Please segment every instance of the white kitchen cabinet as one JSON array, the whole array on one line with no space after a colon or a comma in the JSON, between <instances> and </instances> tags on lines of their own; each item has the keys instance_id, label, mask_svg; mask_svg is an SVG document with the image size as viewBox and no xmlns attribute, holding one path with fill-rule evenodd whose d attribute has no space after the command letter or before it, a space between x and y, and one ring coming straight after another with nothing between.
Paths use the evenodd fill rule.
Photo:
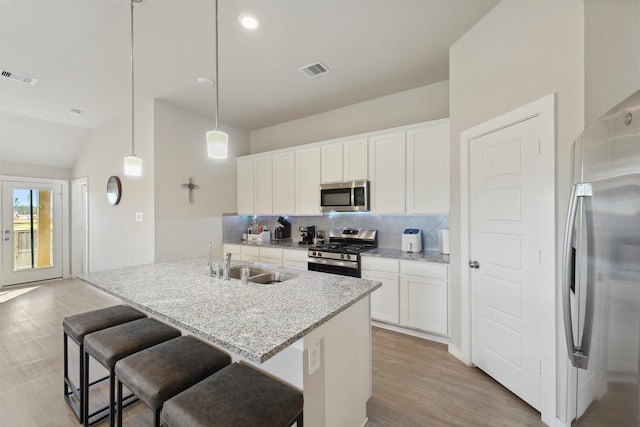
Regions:
<instances>
[{"instance_id":1,"label":"white kitchen cabinet","mask_svg":"<svg viewBox=\"0 0 640 427\"><path fill-rule=\"evenodd\" d=\"M321 146L321 183L331 183L358 180L364 180L368 179L368 142L367 137L343 142L327 144Z\"/></svg>"},{"instance_id":2,"label":"white kitchen cabinet","mask_svg":"<svg viewBox=\"0 0 640 427\"><path fill-rule=\"evenodd\" d=\"M237 159L237 209L239 215L254 215L254 161L251 159Z\"/></svg>"},{"instance_id":3,"label":"white kitchen cabinet","mask_svg":"<svg viewBox=\"0 0 640 427\"><path fill-rule=\"evenodd\" d=\"M282 259L283 261L282 254L283 250L280 248L261 247L259 255L260 261L262 263L266 263L275 265L282 266Z\"/></svg>"},{"instance_id":4,"label":"white kitchen cabinet","mask_svg":"<svg viewBox=\"0 0 640 427\"><path fill-rule=\"evenodd\" d=\"M449 211L449 125L448 120L439 120L423 128L408 131L406 145L406 214L440 214L448 215Z\"/></svg>"},{"instance_id":5,"label":"white kitchen cabinet","mask_svg":"<svg viewBox=\"0 0 640 427\"><path fill-rule=\"evenodd\" d=\"M241 249L240 260L242 261L255 263L260 261L260 248L256 246L241 245Z\"/></svg>"},{"instance_id":6,"label":"white kitchen cabinet","mask_svg":"<svg viewBox=\"0 0 640 427\"><path fill-rule=\"evenodd\" d=\"M254 184L255 206L255 215L273 215L273 170L272 155L254 158Z\"/></svg>"},{"instance_id":7,"label":"white kitchen cabinet","mask_svg":"<svg viewBox=\"0 0 640 427\"><path fill-rule=\"evenodd\" d=\"M225 243L223 246L223 253L231 252L232 256L232 260L239 260L241 257L241 245L237 244L231 244Z\"/></svg>"},{"instance_id":8,"label":"white kitchen cabinet","mask_svg":"<svg viewBox=\"0 0 640 427\"><path fill-rule=\"evenodd\" d=\"M368 173L368 141L366 137L354 140L343 142L343 159L342 163L343 167L343 181L362 180L366 180L369 178Z\"/></svg>"},{"instance_id":9,"label":"white kitchen cabinet","mask_svg":"<svg viewBox=\"0 0 640 427\"><path fill-rule=\"evenodd\" d=\"M371 137L369 141L369 168L371 184L371 212L379 214L404 214L406 205L405 194L405 183L406 177L405 164L406 160L405 153L405 132L389 134Z\"/></svg>"},{"instance_id":10,"label":"white kitchen cabinet","mask_svg":"<svg viewBox=\"0 0 640 427\"><path fill-rule=\"evenodd\" d=\"M286 152L273 155L272 167L273 185L273 214L282 215L291 214L295 213L295 152Z\"/></svg>"},{"instance_id":11,"label":"white kitchen cabinet","mask_svg":"<svg viewBox=\"0 0 640 427\"><path fill-rule=\"evenodd\" d=\"M444 265L411 261L400 261L400 325L409 327L440 335L448 335L448 267Z\"/></svg>"},{"instance_id":12,"label":"white kitchen cabinet","mask_svg":"<svg viewBox=\"0 0 640 427\"><path fill-rule=\"evenodd\" d=\"M320 190L319 192L321 168L320 147L311 147L313 148L300 149L295 151L295 213L298 215L316 215L320 214L319 206L320 204Z\"/></svg>"},{"instance_id":13,"label":"white kitchen cabinet","mask_svg":"<svg viewBox=\"0 0 640 427\"><path fill-rule=\"evenodd\" d=\"M397 260L369 257L362 257L362 278L382 282L382 287L374 291L371 295L371 315L372 319L393 324L399 324L399 265Z\"/></svg>"},{"instance_id":14,"label":"white kitchen cabinet","mask_svg":"<svg viewBox=\"0 0 640 427\"><path fill-rule=\"evenodd\" d=\"M343 147L342 143L334 143L320 146L321 156L321 183L343 182Z\"/></svg>"},{"instance_id":15,"label":"white kitchen cabinet","mask_svg":"<svg viewBox=\"0 0 640 427\"><path fill-rule=\"evenodd\" d=\"M307 261L307 250L286 249L282 249L282 262L284 267L306 270L308 266Z\"/></svg>"}]
</instances>

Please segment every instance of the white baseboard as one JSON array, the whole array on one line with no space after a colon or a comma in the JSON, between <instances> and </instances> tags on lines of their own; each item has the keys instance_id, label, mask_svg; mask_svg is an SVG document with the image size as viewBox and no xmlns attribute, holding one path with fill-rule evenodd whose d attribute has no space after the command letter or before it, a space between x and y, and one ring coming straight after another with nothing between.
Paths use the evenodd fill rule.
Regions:
<instances>
[{"instance_id":1,"label":"white baseboard","mask_svg":"<svg viewBox=\"0 0 640 427\"><path fill-rule=\"evenodd\" d=\"M448 345L450 341L449 337L437 335L411 329L389 324L377 321L372 320L372 325L374 326L393 331L420 338L429 340Z\"/></svg>"}]
</instances>

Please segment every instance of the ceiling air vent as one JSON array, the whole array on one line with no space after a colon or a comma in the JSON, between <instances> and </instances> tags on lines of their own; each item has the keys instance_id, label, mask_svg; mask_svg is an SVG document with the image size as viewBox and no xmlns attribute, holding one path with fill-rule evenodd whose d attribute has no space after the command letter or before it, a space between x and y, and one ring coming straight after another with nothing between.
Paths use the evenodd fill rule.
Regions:
<instances>
[{"instance_id":1,"label":"ceiling air vent","mask_svg":"<svg viewBox=\"0 0 640 427\"><path fill-rule=\"evenodd\" d=\"M312 64L307 65L299 68L299 70L309 78L314 78L328 73L329 69L325 65L318 61Z\"/></svg>"},{"instance_id":2,"label":"ceiling air vent","mask_svg":"<svg viewBox=\"0 0 640 427\"><path fill-rule=\"evenodd\" d=\"M6 78L20 82L32 85L32 86L36 84L38 81L37 79L19 74L8 71L1 69L0 68L1 76L2 78Z\"/></svg>"}]
</instances>

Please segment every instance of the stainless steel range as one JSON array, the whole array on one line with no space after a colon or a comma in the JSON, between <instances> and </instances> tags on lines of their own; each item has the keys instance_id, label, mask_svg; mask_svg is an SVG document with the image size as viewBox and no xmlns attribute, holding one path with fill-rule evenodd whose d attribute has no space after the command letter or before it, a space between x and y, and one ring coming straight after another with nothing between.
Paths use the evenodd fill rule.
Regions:
<instances>
[{"instance_id":1,"label":"stainless steel range","mask_svg":"<svg viewBox=\"0 0 640 427\"><path fill-rule=\"evenodd\" d=\"M355 277L361 277L361 270L360 253L377 247L377 230L373 229L359 228L347 228L337 227L330 230L328 243L313 246L308 249L308 270L323 272Z\"/></svg>"}]
</instances>

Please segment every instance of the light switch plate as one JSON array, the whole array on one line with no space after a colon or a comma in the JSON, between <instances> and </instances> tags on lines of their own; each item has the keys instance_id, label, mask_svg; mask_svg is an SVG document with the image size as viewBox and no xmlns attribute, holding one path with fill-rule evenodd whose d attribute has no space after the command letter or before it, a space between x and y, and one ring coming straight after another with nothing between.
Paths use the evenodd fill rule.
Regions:
<instances>
[{"instance_id":1,"label":"light switch plate","mask_svg":"<svg viewBox=\"0 0 640 427\"><path fill-rule=\"evenodd\" d=\"M320 339L311 345L308 350L309 364L308 362L309 368L309 375L311 375L321 367L321 356Z\"/></svg>"},{"instance_id":2,"label":"light switch plate","mask_svg":"<svg viewBox=\"0 0 640 427\"><path fill-rule=\"evenodd\" d=\"M138 222L142 222L143 220L143 212L136 212L136 221Z\"/></svg>"}]
</instances>

